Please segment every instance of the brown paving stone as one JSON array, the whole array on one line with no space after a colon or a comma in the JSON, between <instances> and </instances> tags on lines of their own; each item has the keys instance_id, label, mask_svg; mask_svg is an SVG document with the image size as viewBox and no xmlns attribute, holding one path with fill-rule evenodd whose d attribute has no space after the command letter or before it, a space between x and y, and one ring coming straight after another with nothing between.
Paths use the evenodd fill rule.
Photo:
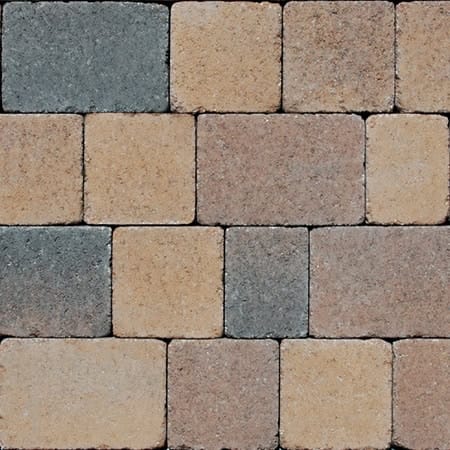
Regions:
<instances>
[{"instance_id":1,"label":"brown paving stone","mask_svg":"<svg viewBox=\"0 0 450 450\"><path fill-rule=\"evenodd\" d=\"M179 337L199 338L221 336L223 329L223 291L222 282L223 260L223 232L220 228L204 227L147 227L117 228L114 233L113 246L113 327L115 335L126 336Z\"/></svg>"},{"instance_id":2,"label":"brown paving stone","mask_svg":"<svg viewBox=\"0 0 450 450\"><path fill-rule=\"evenodd\" d=\"M388 447L391 433L391 374L392 354L390 345L380 340L359 341L355 340L308 340L284 340L281 345L281 421L280 428L281 446L285 449L352 449L375 448L382 449Z\"/></svg>"},{"instance_id":3,"label":"brown paving stone","mask_svg":"<svg viewBox=\"0 0 450 450\"><path fill-rule=\"evenodd\" d=\"M310 330L313 336L344 337L375 336L382 337L429 336L450 336L450 323L448 314L450 307L450 298L448 294L450 263L448 256L450 241L450 227L346 227L317 229L311 232Z\"/></svg>"},{"instance_id":4,"label":"brown paving stone","mask_svg":"<svg viewBox=\"0 0 450 450\"><path fill-rule=\"evenodd\" d=\"M13 114L9 115L0 115L0 205L0 224L18 224L29 225L79 222L82 215L82 117L73 115L28 115Z\"/></svg>"},{"instance_id":5,"label":"brown paving stone","mask_svg":"<svg viewBox=\"0 0 450 450\"><path fill-rule=\"evenodd\" d=\"M171 449L219 450L224 449L254 450L259 449L273 449L277 448L278 396L278 344L271 340L212 340L172 341L169 345L168 390L168 444Z\"/></svg>"},{"instance_id":6,"label":"brown paving stone","mask_svg":"<svg viewBox=\"0 0 450 450\"><path fill-rule=\"evenodd\" d=\"M238 115L200 115L198 122L198 157L197 161L198 201L198 220L205 224L338 224L357 223L363 220L364 212L363 173L364 125L360 117L352 115Z\"/></svg>"},{"instance_id":7,"label":"brown paving stone","mask_svg":"<svg viewBox=\"0 0 450 450\"><path fill-rule=\"evenodd\" d=\"M247 2L219 2L215 1L199 2L186 1L175 3L171 10L171 50L170 54L171 78L171 110L182 111L240 111L244 112L259 111L274 111L280 106L281 86L281 8L278 4L265 2L261 3Z\"/></svg>"},{"instance_id":8,"label":"brown paving stone","mask_svg":"<svg viewBox=\"0 0 450 450\"><path fill-rule=\"evenodd\" d=\"M186 115L150 114L94 114L87 116L85 137L86 147L85 220L90 223L135 224L169 223L167 224L189 223L193 220L195 199L195 176L194 117Z\"/></svg>"},{"instance_id":9,"label":"brown paving stone","mask_svg":"<svg viewBox=\"0 0 450 450\"><path fill-rule=\"evenodd\" d=\"M162 446L165 438L165 343L153 340L80 339L74 340L28 339L24 340L8 339L0 344L0 362L2 369L2 394L1 401L2 427L0 433L0 442L7 448L51 449L100 448L153 448Z\"/></svg>"},{"instance_id":10,"label":"brown paving stone","mask_svg":"<svg viewBox=\"0 0 450 450\"><path fill-rule=\"evenodd\" d=\"M450 75L449 71L450 63L449 47L450 37L450 1L415 1L413 2L402 2L396 6L397 22L397 71L396 104L402 109L408 111L445 112L450 111Z\"/></svg>"},{"instance_id":11,"label":"brown paving stone","mask_svg":"<svg viewBox=\"0 0 450 450\"><path fill-rule=\"evenodd\" d=\"M394 4L386 1L301 1L287 3L284 9L284 21L283 106L286 111L301 111L305 112L324 111L388 111L393 107L394 85Z\"/></svg>"},{"instance_id":12,"label":"brown paving stone","mask_svg":"<svg viewBox=\"0 0 450 450\"><path fill-rule=\"evenodd\" d=\"M402 340L394 343L394 410L394 431L393 438L395 443L403 447L420 450L431 449L450 449L450 340L434 340Z\"/></svg>"},{"instance_id":13,"label":"brown paving stone","mask_svg":"<svg viewBox=\"0 0 450 450\"><path fill-rule=\"evenodd\" d=\"M367 121L366 169L367 209L368 221L380 223L393 223L428 224L444 222L448 213L449 153L449 138L447 122L446 117L429 115L396 114L371 116Z\"/></svg>"}]
</instances>

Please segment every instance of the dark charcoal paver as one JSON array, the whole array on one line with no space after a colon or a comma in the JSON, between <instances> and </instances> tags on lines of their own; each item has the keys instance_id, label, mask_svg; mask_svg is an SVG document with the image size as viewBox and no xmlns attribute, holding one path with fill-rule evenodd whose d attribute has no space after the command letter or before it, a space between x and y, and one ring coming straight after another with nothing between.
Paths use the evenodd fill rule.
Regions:
<instances>
[{"instance_id":1,"label":"dark charcoal paver","mask_svg":"<svg viewBox=\"0 0 450 450\"><path fill-rule=\"evenodd\" d=\"M0 227L0 334L15 336L48 336L52 337L73 336L101 336L109 333L111 312L110 301L110 229L101 227Z\"/></svg>"},{"instance_id":2,"label":"dark charcoal paver","mask_svg":"<svg viewBox=\"0 0 450 450\"><path fill-rule=\"evenodd\" d=\"M255 338L270 337L299 337L307 335L308 313L308 232L305 228L240 227L228 229L226 233L225 286L225 324L227 336Z\"/></svg>"},{"instance_id":3,"label":"dark charcoal paver","mask_svg":"<svg viewBox=\"0 0 450 450\"><path fill-rule=\"evenodd\" d=\"M2 63L3 67L3 108L8 111L37 112L140 111L164 111L168 104L168 9L165 5L112 2L62 2L16 3L5 4L4 11Z\"/></svg>"}]
</instances>

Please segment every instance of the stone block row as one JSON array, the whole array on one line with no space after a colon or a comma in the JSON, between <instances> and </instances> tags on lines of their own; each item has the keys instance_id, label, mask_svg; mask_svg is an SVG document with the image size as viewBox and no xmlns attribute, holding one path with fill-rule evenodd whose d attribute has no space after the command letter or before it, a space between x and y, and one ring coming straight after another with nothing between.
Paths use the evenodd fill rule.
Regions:
<instances>
[{"instance_id":1,"label":"stone block row","mask_svg":"<svg viewBox=\"0 0 450 450\"><path fill-rule=\"evenodd\" d=\"M422 1L397 4L386 1L329 1L325 2L291 1L284 5L266 2L203 2L185 1L168 4L129 2L8 2L3 7L2 42L2 105L6 112L162 112L169 110L180 112L206 111L227 112L273 112L281 109L291 112L391 111L395 105L405 111L450 112L450 79L448 75L448 49L446 45L450 36L450 3L445 1Z\"/></svg>"},{"instance_id":2,"label":"stone block row","mask_svg":"<svg viewBox=\"0 0 450 450\"><path fill-rule=\"evenodd\" d=\"M186 114L139 114L105 113L82 116L61 114L0 114L0 176L2 180L0 187L0 225L35 225L80 223L112 225L170 224L237 225L335 225L369 223L392 224L435 224L445 222L448 216L449 181L448 120L445 116L410 114L372 115L365 122L360 116L349 114L202 114L196 117Z\"/></svg>"},{"instance_id":3,"label":"stone block row","mask_svg":"<svg viewBox=\"0 0 450 450\"><path fill-rule=\"evenodd\" d=\"M124 337L185 338L209 338L225 336L236 338L292 338L310 336L332 338L373 337L448 337L450 333L450 298L448 294L450 267L450 227L325 227L311 230L295 227L234 227L223 230L217 227L117 227L113 233L107 227L0 227L0 335L9 336L70 337L97 337L111 334Z\"/></svg>"},{"instance_id":4,"label":"stone block row","mask_svg":"<svg viewBox=\"0 0 450 450\"><path fill-rule=\"evenodd\" d=\"M228 448L245 450L282 448L287 450L308 449L386 449L392 445L419 450L449 448L448 412L450 407L449 383L450 339L406 339L390 344L379 339L353 340L288 339L279 344L272 340L173 340L169 344L153 339L107 339L6 339L0 345L0 360L2 389L0 442L5 449L103 448L156 448L216 450Z\"/></svg>"}]
</instances>

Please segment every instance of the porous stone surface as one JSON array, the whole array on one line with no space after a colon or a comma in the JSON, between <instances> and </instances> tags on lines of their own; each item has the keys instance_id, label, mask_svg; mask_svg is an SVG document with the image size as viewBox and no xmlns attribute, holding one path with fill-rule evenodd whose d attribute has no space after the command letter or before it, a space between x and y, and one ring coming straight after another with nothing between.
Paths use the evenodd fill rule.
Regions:
<instances>
[{"instance_id":1,"label":"porous stone surface","mask_svg":"<svg viewBox=\"0 0 450 450\"><path fill-rule=\"evenodd\" d=\"M216 223L241 225L262 224L268 225L337 224L359 223L364 218L364 171L363 167L364 139L364 124L361 118L353 115L239 115L212 115L200 115L198 123L197 160L197 210L199 223L208 224Z\"/></svg>"},{"instance_id":2,"label":"porous stone surface","mask_svg":"<svg viewBox=\"0 0 450 450\"><path fill-rule=\"evenodd\" d=\"M445 337L450 334L450 323L448 319L450 300L448 293L448 275L450 271L450 261L448 257L450 241L450 227L444 226L428 227L368 227L324 228L311 231L310 276L310 331L313 336L340 337L360 337L364 336L395 337L420 336Z\"/></svg>"},{"instance_id":3,"label":"porous stone surface","mask_svg":"<svg viewBox=\"0 0 450 450\"><path fill-rule=\"evenodd\" d=\"M278 414L278 363L279 351L277 343L271 340L174 340L169 344L168 367L168 447L172 449L186 448L200 450L240 449L240 450L273 449L277 448Z\"/></svg>"},{"instance_id":4,"label":"porous stone surface","mask_svg":"<svg viewBox=\"0 0 450 450\"><path fill-rule=\"evenodd\" d=\"M119 224L166 224L189 223L194 219L195 203L195 143L194 118L188 115L150 114L117 114L89 114L86 119L85 148L86 177L85 182L85 219L88 223Z\"/></svg>"},{"instance_id":5,"label":"porous stone surface","mask_svg":"<svg viewBox=\"0 0 450 450\"><path fill-rule=\"evenodd\" d=\"M223 258L223 232L220 228L206 227L155 227L147 228L133 227L115 229L113 237L113 327L115 335L126 336L187 337L192 338L221 336L223 329L223 290L222 286Z\"/></svg>"},{"instance_id":6,"label":"porous stone surface","mask_svg":"<svg viewBox=\"0 0 450 450\"><path fill-rule=\"evenodd\" d=\"M446 117L429 115L396 114L394 115L378 115L369 117L366 124L367 134L366 157L366 182L367 216L369 221L378 223L415 224L428 224L444 222L448 214L449 178L449 135Z\"/></svg>"},{"instance_id":7,"label":"porous stone surface","mask_svg":"<svg viewBox=\"0 0 450 450\"><path fill-rule=\"evenodd\" d=\"M404 111L450 112L450 80L448 43L450 39L450 3L446 1L415 1L413 2L402 2L396 6L397 43L396 48L397 63L396 68L397 75L396 96L396 105Z\"/></svg>"},{"instance_id":8,"label":"porous stone surface","mask_svg":"<svg viewBox=\"0 0 450 450\"><path fill-rule=\"evenodd\" d=\"M5 448L53 449L98 448L158 448L163 445L165 437L165 343L154 340L81 339L7 339L0 344L0 356L2 387L1 397L2 411L2 427L0 433L0 440Z\"/></svg>"},{"instance_id":9,"label":"porous stone surface","mask_svg":"<svg viewBox=\"0 0 450 450\"><path fill-rule=\"evenodd\" d=\"M441 116L402 114L396 115L371 116L367 122L367 214L370 221L382 223L410 223L427 224L444 222L448 213L448 187L449 173L448 132L447 119Z\"/></svg>"},{"instance_id":10,"label":"porous stone surface","mask_svg":"<svg viewBox=\"0 0 450 450\"><path fill-rule=\"evenodd\" d=\"M24 225L66 223L81 221L82 213L82 117L73 115L12 115L1 114L0 119L0 205L0 224L20 224Z\"/></svg>"},{"instance_id":11,"label":"porous stone surface","mask_svg":"<svg viewBox=\"0 0 450 450\"><path fill-rule=\"evenodd\" d=\"M49 2L11 2L3 7L3 30L2 53L3 80L2 91L3 107L6 111L39 112L138 111L164 111L168 105L168 64L167 60L169 15L165 5L121 2L65 2L53 1Z\"/></svg>"},{"instance_id":12,"label":"porous stone surface","mask_svg":"<svg viewBox=\"0 0 450 450\"><path fill-rule=\"evenodd\" d=\"M273 3L235 2L221 2L217 1L199 2L184 1L175 3L171 9L170 80L171 109L178 111L240 111L244 112L261 111L274 111L279 108L281 99L281 6Z\"/></svg>"},{"instance_id":13,"label":"porous stone surface","mask_svg":"<svg viewBox=\"0 0 450 450\"><path fill-rule=\"evenodd\" d=\"M284 7L283 78L283 107L285 111L322 112L357 111L387 111L392 109L394 100L394 3L385 1L372 1L368 2L356 1L291 1Z\"/></svg>"},{"instance_id":14,"label":"porous stone surface","mask_svg":"<svg viewBox=\"0 0 450 450\"><path fill-rule=\"evenodd\" d=\"M308 231L304 228L260 227L233 227L226 230L225 263L225 331L228 336L247 338L262 338L266 337L281 338L306 336L308 329Z\"/></svg>"},{"instance_id":15,"label":"porous stone surface","mask_svg":"<svg viewBox=\"0 0 450 450\"><path fill-rule=\"evenodd\" d=\"M402 340L394 343L394 361L393 440L396 445L406 448L413 448L418 450L433 449L445 449L450 448L450 379L450 340L433 340Z\"/></svg>"},{"instance_id":16,"label":"porous stone surface","mask_svg":"<svg viewBox=\"0 0 450 450\"><path fill-rule=\"evenodd\" d=\"M281 345L281 372L280 431L281 445L283 449L365 449L370 448L383 449L389 446L391 434L391 380L392 358L391 346L380 340L359 341L355 340L308 340L284 340Z\"/></svg>"},{"instance_id":17,"label":"porous stone surface","mask_svg":"<svg viewBox=\"0 0 450 450\"><path fill-rule=\"evenodd\" d=\"M0 335L19 336L41 336L48 337L83 336L90 337L107 335L110 330L111 309L110 302L110 229L101 227L0 227Z\"/></svg>"}]
</instances>

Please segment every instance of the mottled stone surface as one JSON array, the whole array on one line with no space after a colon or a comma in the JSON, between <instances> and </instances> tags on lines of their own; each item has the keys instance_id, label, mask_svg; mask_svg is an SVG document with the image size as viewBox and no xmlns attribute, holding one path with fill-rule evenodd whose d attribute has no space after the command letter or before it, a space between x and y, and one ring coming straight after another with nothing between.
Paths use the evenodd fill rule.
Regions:
<instances>
[{"instance_id":1,"label":"mottled stone surface","mask_svg":"<svg viewBox=\"0 0 450 450\"><path fill-rule=\"evenodd\" d=\"M448 212L449 180L449 143L448 122L445 117L429 115L396 114L370 116L367 121L366 172L366 182L367 216L369 221L380 223L413 224L428 224L445 222Z\"/></svg>"},{"instance_id":2,"label":"mottled stone surface","mask_svg":"<svg viewBox=\"0 0 450 450\"><path fill-rule=\"evenodd\" d=\"M3 108L8 111L35 112L141 111L164 111L168 105L168 64L167 60L169 15L167 6L156 4L117 2L11 2L3 7L3 31L2 54L3 80L2 90Z\"/></svg>"},{"instance_id":3,"label":"mottled stone surface","mask_svg":"<svg viewBox=\"0 0 450 450\"><path fill-rule=\"evenodd\" d=\"M308 231L304 228L246 227L228 228L226 232L225 281L225 330L227 335L235 337L256 338L272 337L277 338L306 336L308 329Z\"/></svg>"},{"instance_id":4,"label":"mottled stone surface","mask_svg":"<svg viewBox=\"0 0 450 450\"><path fill-rule=\"evenodd\" d=\"M238 449L243 450L265 449L269 450L277 448L278 396L278 360L279 352L277 342L270 340L253 341L221 339L223 340L174 340L169 344L168 389L168 447L172 449L186 448L200 450Z\"/></svg>"},{"instance_id":5,"label":"mottled stone surface","mask_svg":"<svg viewBox=\"0 0 450 450\"><path fill-rule=\"evenodd\" d=\"M198 122L198 141L197 154L198 220L204 224L230 224L241 225L262 224L266 225L287 224L338 224L357 223L363 220L364 212L363 160L364 146L364 124L360 117L352 115L237 115L200 115Z\"/></svg>"},{"instance_id":6,"label":"mottled stone surface","mask_svg":"<svg viewBox=\"0 0 450 450\"><path fill-rule=\"evenodd\" d=\"M396 105L407 111L444 112L450 112L450 61L449 57L450 25L450 3L446 1L416 1L412 2L403 2L397 5L396 9L397 13L397 65Z\"/></svg>"},{"instance_id":7,"label":"mottled stone surface","mask_svg":"<svg viewBox=\"0 0 450 450\"><path fill-rule=\"evenodd\" d=\"M450 226L431 227L366 227L324 228L311 231L310 276L310 329L313 336L344 337L375 336L382 337L429 336L450 336L450 323L448 319L450 300L448 293L450 266L448 255L450 242Z\"/></svg>"},{"instance_id":8,"label":"mottled stone surface","mask_svg":"<svg viewBox=\"0 0 450 450\"><path fill-rule=\"evenodd\" d=\"M394 443L405 448L413 448L418 450L433 449L446 449L450 447L450 340L406 340L394 342L394 394L393 407L394 430L393 437Z\"/></svg>"},{"instance_id":9,"label":"mottled stone surface","mask_svg":"<svg viewBox=\"0 0 450 450\"><path fill-rule=\"evenodd\" d=\"M183 1L174 4L171 10L170 94L172 111L224 111L261 112L278 110L281 99L281 5L265 2L261 3L249 2L220 2L216 1L200 2Z\"/></svg>"},{"instance_id":10,"label":"mottled stone surface","mask_svg":"<svg viewBox=\"0 0 450 450\"><path fill-rule=\"evenodd\" d=\"M392 109L394 100L394 4L386 1L292 1L284 7L283 84L283 106L286 111L300 111L304 112L323 111L387 111Z\"/></svg>"},{"instance_id":11,"label":"mottled stone surface","mask_svg":"<svg viewBox=\"0 0 450 450\"><path fill-rule=\"evenodd\" d=\"M52 337L75 336L102 336L109 333L111 313L110 298L110 230L106 228L78 227L0 227L0 334L14 336L39 336Z\"/></svg>"},{"instance_id":12,"label":"mottled stone surface","mask_svg":"<svg viewBox=\"0 0 450 450\"><path fill-rule=\"evenodd\" d=\"M222 285L223 261L223 232L220 228L204 227L155 227L147 228L133 227L131 228L119 228L114 231L113 246L113 328L116 335L127 336L182 337L195 338L221 336L223 329L223 289Z\"/></svg>"},{"instance_id":13,"label":"mottled stone surface","mask_svg":"<svg viewBox=\"0 0 450 450\"><path fill-rule=\"evenodd\" d=\"M1 114L0 119L0 223L29 225L38 224L70 223L80 221L82 216L82 117L73 115L12 115Z\"/></svg>"},{"instance_id":14,"label":"mottled stone surface","mask_svg":"<svg viewBox=\"0 0 450 450\"><path fill-rule=\"evenodd\" d=\"M0 362L2 370L2 424L0 439L5 448L53 449L84 448L153 448L162 446L165 438L165 343L154 340L79 339L28 339L24 340L8 339L0 344Z\"/></svg>"},{"instance_id":15,"label":"mottled stone surface","mask_svg":"<svg viewBox=\"0 0 450 450\"><path fill-rule=\"evenodd\" d=\"M195 207L195 141L194 118L188 115L150 114L93 114L86 117L85 144L86 178L85 183L85 220L90 223L119 224L167 224L189 223L193 220Z\"/></svg>"},{"instance_id":16,"label":"mottled stone surface","mask_svg":"<svg viewBox=\"0 0 450 450\"><path fill-rule=\"evenodd\" d=\"M370 448L383 449L389 446L391 434L391 379L392 359L391 346L380 340L359 341L355 340L284 340L281 345L281 397L280 436L282 449L365 449Z\"/></svg>"}]
</instances>

